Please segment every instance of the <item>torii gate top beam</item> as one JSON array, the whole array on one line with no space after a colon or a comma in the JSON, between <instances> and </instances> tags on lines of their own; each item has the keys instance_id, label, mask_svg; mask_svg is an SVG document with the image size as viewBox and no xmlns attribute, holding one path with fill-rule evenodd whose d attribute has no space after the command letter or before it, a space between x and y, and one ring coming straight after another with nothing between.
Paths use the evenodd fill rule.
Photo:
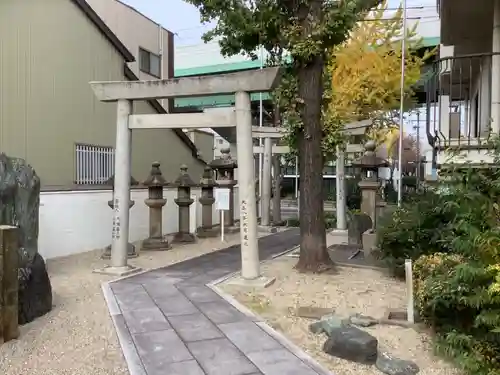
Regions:
<instances>
[{"instance_id":1,"label":"torii gate top beam","mask_svg":"<svg viewBox=\"0 0 500 375\"><path fill-rule=\"evenodd\" d=\"M101 101L110 102L122 99L133 100L160 99L196 96L205 96L223 94L233 94L237 92L246 92L250 93L271 91L279 81L279 67L271 67L258 70L245 71L209 76L199 76L147 81L122 81L100 82L89 82L97 98Z\"/></svg>"}]
</instances>

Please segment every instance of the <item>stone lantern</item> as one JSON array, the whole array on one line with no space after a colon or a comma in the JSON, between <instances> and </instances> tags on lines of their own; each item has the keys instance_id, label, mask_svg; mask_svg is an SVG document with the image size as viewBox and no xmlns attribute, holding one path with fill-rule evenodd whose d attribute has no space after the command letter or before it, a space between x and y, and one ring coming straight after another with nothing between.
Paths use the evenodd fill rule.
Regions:
<instances>
[{"instance_id":1,"label":"stone lantern","mask_svg":"<svg viewBox=\"0 0 500 375\"><path fill-rule=\"evenodd\" d=\"M230 190L229 199L229 211L224 216L224 221L225 227L229 230L235 230L234 225L234 186L238 183L235 179L235 170L238 166L236 160L232 159L229 148L223 148L221 151L221 157L213 160L210 164L210 166L216 173L216 183L219 188L227 188ZM253 173L253 171L248 171L248 173Z\"/></svg>"},{"instance_id":2,"label":"stone lantern","mask_svg":"<svg viewBox=\"0 0 500 375\"><path fill-rule=\"evenodd\" d=\"M113 199L108 201L108 206L112 209L114 209L114 174L105 183L105 185L110 185L113 189ZM138 256L134 245L128 242L127 249L127 256L130 260L130 258L134 258ZM104 252L100 258L108 260L111 258L111 244L106 247ZM131 176L130 179L130 186L136 186L140 183ZM134 201L130 199L129 209L133 207L135 203Z\"/></svg>"},{"instance_id":3,"label":"stone lantern","mask_svg":"<svg viewBox=\"0 0 500 375\"><path fill-rule=\"evenodd\" d=\"M142 249L144 250L161 251L170 249L171 247L166 238L164 238L162 228L162 209L168 201L163 198L163 190L167 183L162 175L159 162L154 162L149 176L143 184L148 187L148 197L145 201L145 203L149 208L149 237L142 242Z\"/></svg>"},{"instance_id":4,"label":"stone lantern","mask_svg":"<svg viewBox=\"0 0 500 375\"><path fill-rule=\"evenodd\" d=\"M359 168L363 171L363 176L359 184L362 196L361 203L361 211L370 217L372 221L372 229L376 229L377 213L377 209L379 198L379 193L381 185L378 175L379 168L385 167L389 166L386 160L377 156L375 152L376 148L376 143L371 140L364 145L365 152L362 157L352 162L352 167Z\"/></svg>"},{"instance_id":5,"label":"stone lantern","mask_svg":"<svg viewBox=\"0 0 500 375\"><path fill-rule=\"evenodd\" d=\"M201 197L199 201L202 206L202 224L200 228L198 228L197 233L198 237L205 238L210 237L214 237L218 236L218 232L213 227L213 205L215 201L214 194L214 188L216 184L213 177L213 171L210 166L205 166L204 172L200 181L201 193Z\"/></svg>"},{"instance_id":6,"label":"stone lantern","mask_svg":"<svg viewBox=\"0 0 500 375\"><path fill-rule=\"evenodd\" d=\"M180 168L180 174L174 183L178 190L177 199L176 197L175 202L178 206L179 229L175 235L173 241L177 243L191 243L196 241L195 235L190 232L190 206L194 201L191 197L191 188L196 185L189 175L187 166L183 164Z\"/></svg>"}]
</instances>

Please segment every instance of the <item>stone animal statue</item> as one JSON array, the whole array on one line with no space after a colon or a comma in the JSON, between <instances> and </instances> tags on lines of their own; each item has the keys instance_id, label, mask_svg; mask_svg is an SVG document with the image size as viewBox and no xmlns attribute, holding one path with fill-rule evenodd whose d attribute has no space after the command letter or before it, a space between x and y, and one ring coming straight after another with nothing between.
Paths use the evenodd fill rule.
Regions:
<instances>
[{"instance_id":1,"label":"stone animal statue","mask_svg":"<svg viewBox=\"0 0 500 375\"><path fill-rule=\"evenodd\" d=\"M13 158L1 153L0 158L0 224L18 226L19 232L19 324L27 323L48 312L52 309L52 289L44 260L38 252L39 215L40 195L40 180L33 168L20 158Z\"/></svg>"}]
</instances>

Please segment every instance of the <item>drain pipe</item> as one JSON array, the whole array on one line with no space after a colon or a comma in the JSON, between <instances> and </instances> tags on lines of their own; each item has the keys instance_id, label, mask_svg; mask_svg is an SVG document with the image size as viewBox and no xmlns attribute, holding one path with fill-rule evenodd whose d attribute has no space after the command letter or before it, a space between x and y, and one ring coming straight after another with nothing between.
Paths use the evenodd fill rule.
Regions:
<instances>
[{"instance_id":1,"label":"drain pipe","mask_svg":"<svg viewBox=\"0 0 500 375\"><path fill-rule=\"evenodd\" d=\"M491 116L492 122L491 126L493 133L500 133L500 55L497 53L500 53L500 0L494 0L493 19L492 51L492 58L491 83Z\"/></svg>"}]
</instances>

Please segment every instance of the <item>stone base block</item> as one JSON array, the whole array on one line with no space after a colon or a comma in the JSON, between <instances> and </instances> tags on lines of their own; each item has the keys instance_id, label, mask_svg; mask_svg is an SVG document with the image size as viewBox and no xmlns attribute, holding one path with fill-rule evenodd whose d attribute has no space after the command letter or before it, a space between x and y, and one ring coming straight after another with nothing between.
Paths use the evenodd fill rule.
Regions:
<instances>
[{"instance_id":1,"label":"stone base block","mask_svg":"<svg viewBox=\"0 0 500 375\"><path fill-rule=\"evenodd\" d=\"M107 266L103 268L99 269L95 269L93 272L98 274L102 274L114 276L119 277L128 276L137 273L141 272L142 270L141 268L132 266L130 265L125 265L127 266L119 267Z\"/></svg>"},{"instance_id":2,"label":"stone base block","mask_svg":"<svg viewBox=\"0 0 500 375\"><path fill-rule=\"evenodd\" d=\"M24 267L19 269L18 311L18 320L19 324L25 324L30 322L39 317L44 315L52 310L52 288L44 260L40 254L36 254L32 262L31 262Z\"/></svg>"},{"instance_id":3,"label":"stone base block","mask_svg":"<svg viewBox=\"0 0 500 375\"><path fill-rule=\"evenodd\" d=\"M209 238L218 237L220 233L219 234L220 231L216 228L205 228L201 227L197 229L197 236L200 238Z\"/></svg>"},{"instance_id":4,"label":"stone base block","mask_svg":"<svg viewBox=\"0 0 500 375\"><path fill-rule=\"evenodd\" d=\"M244 287L253 288L266 288L272 285L276 280L276 278L272 277L259 276L258 278L252 279L245 279L240 275L228 280L228 284Z\"/></svg>"},{"instance_id":5,"label":"stone base block","mask_svg":"<svg viewBox=\"0 0 500 375\"><path fill-rule=\"evenodd\" d=\"M337 245L348 244L348 233L347 229L345 230L334 229L326 234L326 246L329 247L333 245Z\"/></svg>"},{"instance_id":6,"label":"stone base block","mask_svg":"<svg viewBox=\"0 0 500 375\"><path fill-rule=\"evenodd\" d=\"M159 237L161 238L149 238L145 239L142 243L141 250L146 251L165 251L171 249L171 246L167 239L163 238Z\"/></svg>"},{"instance_id":7,"label":"stone base block","mask_svg":"<svg viewBox=\"0 0 500 375\"><path fill-rule=\"evenodd\" d=\"M173 240L174 243L194 243L196 242L196 238L194 234L190 233L179 232L175 234Z\"/></svg>"},{"instance_id":8,"label":"stone base block","mask_svg":"<svg viewBox=\"0 0 500 375\"><path fill-rule=\"evenodd\" d=\"M258 228L258 232L265 233L277 233L278 229L276 227L272 226L265 226L259 225Z\"/></svg>"},{"instance_id":9,"label":"stone base block","mask_svg":"<svg viewBox=\"0 0 500 375\"><path fill-rule=\"evenodd\" d=\"M130 259L138 257L135 246L133 244L129 243L128 242L127 249L127 258ZM103 259L107 260L111 259L111 245L108 245L105 249L104 253L101 255L101 259Z\"/></svg>"},{"instance_id":10,"label":"stone base block","mask_svg":"<svg viewBox=\"0 0 500 375\"><path fill-rule=\"evenodd\" d=\"M363 251L365 259L367 259L373 256L372 251L376 250L376 233L372 230L366 230L362 235L362 243Z\"/></svg>"}]
</instances>

